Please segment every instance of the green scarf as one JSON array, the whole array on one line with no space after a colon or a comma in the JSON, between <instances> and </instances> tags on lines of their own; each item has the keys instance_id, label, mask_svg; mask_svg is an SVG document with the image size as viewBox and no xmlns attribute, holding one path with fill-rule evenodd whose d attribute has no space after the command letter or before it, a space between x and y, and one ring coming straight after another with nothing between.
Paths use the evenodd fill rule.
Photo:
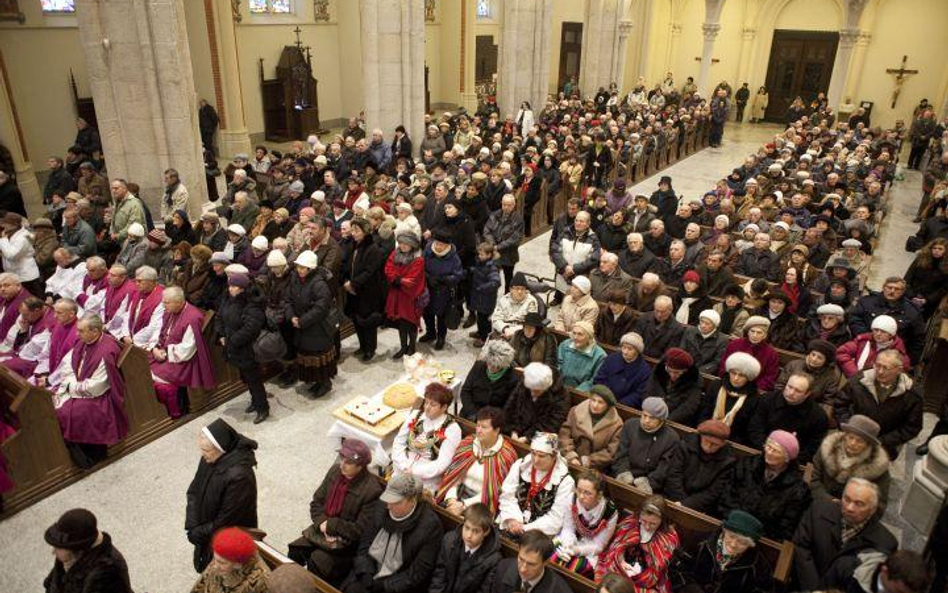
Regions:
<instances>
[{"instance_id":1,"label":"green scarf","mask_svg":"<svg viewBox=\"0 0 948 593\"><path fill-rule=\"evenodd\" d=\"M506 367L495 373L493 373L489 370L486 370L487 377L491 382L495 382L500 379L506 374L510 367Z\"/></svg>"}]
</instances>

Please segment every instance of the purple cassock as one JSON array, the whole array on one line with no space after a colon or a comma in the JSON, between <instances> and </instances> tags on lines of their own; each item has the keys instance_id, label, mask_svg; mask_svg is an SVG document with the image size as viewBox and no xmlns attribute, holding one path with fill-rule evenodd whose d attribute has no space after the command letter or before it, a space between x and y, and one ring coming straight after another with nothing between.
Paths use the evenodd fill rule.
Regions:
<instances>
[{"instance_id":1,"label":"purple cassock","mask_svg":"<svg viewBox=\"0 0 948 593\"><path fill-rule=\"evenodd\" d=\"M134 292L137 292L134 281L127 279L118 287L108 286L106 292L103 321L108 322L116 315L123 301Z\"/></svg>"},{"instance_id":2,"label":"purple cassock","mask_svg":"<svg viewBox=\"0 0 948 593\"><path fill-rule=\"evenodd\" d=\"M87 273L83 279L82 287L82 291L77 295L76 300L79 305L84 308L86 307L86 303L91 296L109 288L107 274L98 280L93 280L89 274Z\"/></svg>"},{"instance_id":3,"label":"purple cassock","mask_svg":"<svg viewBox=\"0 0 948 593\"><path fill-rule=\"evenodd\" d=\"M51 373L56 370L63 359L75 346L78 342L77 325L75 320L67 325L56 323L52 329L49 356L49 372Z\"/></svg>"},{"instance_id":4,"label":"purple cassock","mask_svg":"<svg viewBox=\"0 0 948 593\"><path fill-rule=\"evenodd\" d=\"M165 309L157 347L166 350L168 346L181 343L187 330L191 328L196 348L195 354L187 361L174 363L167 360L161 362L152 362L151 369L153 374L170 384L176 386L198 387L211 388L216 384L209 351L202 335L204 313L192 304L186 302L180 313L174 314Z\"/></svg>"},{"instance_id":5,"label":"purple cassock","mask_svg":"<svg viewBox=\"0 0 948 593\"><path fill-rule=\"evenodd\" d=\"M39 363L39 359L35 360L26 359L19 356L22 347L35 337L45 331L51 331L56 324L55 313L53 309L49 307L41 318L31 325L25 333L18 334L14 346L14 352L18 354L2 362L10 370L15 372L25 379L30 379Z\"/></svg>"},{"instance_id":6,"label":"purple cassock","mask_svg":"<svg viewBox=\"0 0 948 593\"><path fill-rule=\"evenodd\" d=\"M108 384L107 390L99 396L89 397L89 393L80 393L81 397L70 397L57 406L56 412L64 439L71 443L112 445L122 440L128 432L128 422L124 408L125 381L117 365L122 349L121 345L108 334L103 334L96 342L89 344L80 341L72 352L70 362L75 377L80 383L91 378L104 363Z\"/></svg>"},{"instance_id":7,"label":"purple cassock","mask_svg":"<svg viewBox=\"0 0 948 593\"><path fill-rule=\"evenodd\" d=\"M130 336L134 336L148 325L156 308L162 303L162 297L164 288L160 285L156 285L154 289L146 295L137 290L132 292L129 308L128 327Z\"/></svg>"},{"instance_id":8,"label":"purple cassock","mask_svg":"<svg viewBox=\"0 0 948 593\"><path fill-rule=\"evenodd\" d=\"M0 340L2 340L17 321L19 314L19 307L22 301L32 295L22 287L18 294L9 300L0 298Z\"/></svg>"}]
</instances>

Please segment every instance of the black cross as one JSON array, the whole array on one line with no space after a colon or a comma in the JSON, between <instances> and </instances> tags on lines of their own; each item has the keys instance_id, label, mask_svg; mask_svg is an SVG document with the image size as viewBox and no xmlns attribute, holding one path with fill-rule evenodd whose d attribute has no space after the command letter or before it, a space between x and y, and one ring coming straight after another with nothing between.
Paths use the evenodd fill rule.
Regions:
<instances>
[{"instance_id":1,"label":"black cross","mask_svg":"<svg viewBox=\"0 0 948 593\"><path fill-rule=\"evenodd\" d=\"M301 29L297 26L293 31L296 35L296 43L297 47L302 47L302 44L300 38Z\"/></svg>"}]
</instances>

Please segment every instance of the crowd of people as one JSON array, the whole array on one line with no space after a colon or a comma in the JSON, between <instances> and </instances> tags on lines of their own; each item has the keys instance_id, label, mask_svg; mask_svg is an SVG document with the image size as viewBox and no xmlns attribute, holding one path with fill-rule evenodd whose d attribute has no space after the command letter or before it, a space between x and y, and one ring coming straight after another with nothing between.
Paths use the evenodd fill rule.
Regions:
<instances>
[{"instance_id":1,"label":"crowd of people","mask_svg":"<svg viewBox=\"0 0 948 593\"><path fill-rule=\"evenodd\" d=\"M605 89L586 101L571 93L550 101L535 117L528 103L503 119L491 109L432 117L417 150L401 126L390 141L355 119L327 145L313 135L284 154L262 147L232 160L224 195L198 214L177 171L167 169L159 212L153 214L130 181L106 178L103 161L83 161L50 177L47 215L32 222L9 210L0 220L0 360L27 380L53 391L58 420L75 464L92 468L127 431L118 358L124 344L147 351L158 398L174 419L188 412L187 388L214 386L209 340L217 341L248 387L255 424L270 416L260 363L280 365L279 383L317 399L332 392L344 320L351 321L365 365L378 359L378 332L395 328L400 343L392 358L446 348L449 332L465 330L479 354L460 388L458 416L452 390L434 383L395 437L387 486L371 475L371 451L362 441L347 439L310 505L312 524L289 547L290 558L347 593L566 591L566 583L547 560L615 592L774 591L773 568L759 546L761 537L794 542L793 583L802 591L926 591L931 572L921 556L902 549L880 519L888 497L889 463L922 429L922 399L912 374L922 358L927 318L947 292L945 183L932 182L917 240L920 254L905 275L886 278L879 293L867 287L868 269L903 139L899 131L833 121L823 107L806 111L701 196L680 196L667 175L650 196L632 194L617 166L676 142L706 121L713 146L721 142L732 89L720 84L709 101L667 83L642 101L642 82L621 102ZM266 569L243 528L257 528L254 442L219 419L202 431L200 467L188 493L187 534L195 549L196 591L267 590ZM58 556L47 590L60 590L76 565L100 562L120 574L124 562L86 511L70 511L46 533ZM553 219L548 252L556 277L547 283L518 269L519 251L534 216ZM723 525L688 555L682 550L668 502L719 518ZM624 509L608 498L605 475L645 496L639 508ZM540 190L567 195L565 212L537 212ZM464 524L446 535L431 505L440 505ZM504 537L520 544L517 558L500 559ZM206 311L215 311L212 333L202 330ZM460 419L477 425L466 436ZM759 451L741 456L734 444ZM814 466L808 482L800 468Z\"/></svg>"}]
</instances>

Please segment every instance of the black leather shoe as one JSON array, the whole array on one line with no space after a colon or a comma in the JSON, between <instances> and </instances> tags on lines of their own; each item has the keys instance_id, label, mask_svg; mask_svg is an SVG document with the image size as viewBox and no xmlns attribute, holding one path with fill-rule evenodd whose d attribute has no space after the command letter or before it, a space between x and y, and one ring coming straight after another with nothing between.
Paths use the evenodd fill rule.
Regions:
<instances>
[{"instance_id":1,"label":"black leather shoe","mask_svg":"<svg viewBox=\"0 0 948 593\"><path fill-rule=\"evenodd\" d=\"M924 456L928 454L929 450L928 442L924 444L917 447L915 452L917 456Z\"/></svg>"},{"instance_id":2,"label":"black leather shoe","mask_svg":"<svg viewBox=\"0 0 948 593\"><path fill-rule=\"evenodd\" d=\"M402 359L405 354L406 354L407 348L402 347L390 358L393 360L398 360Z\"/></svg>"},{"instance_id":3,"label":"black leather shoe","mask_svg":"<svg viewBox=\"0 0 948 593\"><path fill-rule=\"evenodd\" d=\"M476 319L474 315L473 314L469 314L463 323L463 328L466 329L471 327L476 324Z\"/></svg>"},{"instance_id":4,"label":"black leather shoe","mask_svg":"<svg viewBox=\"0 0 948 593\"><path fill-rule=\"evenodd\" d=\"M362 362L369 362L374 358L375 354L374 352L367 352L362 354L361 359Z\"/></svg>"},{"instance_id":5,"label":"black leather shoe","mask_svg":"<svg viewBox=\"0 0 948 593\"><path fill-rule=\"evenodd\" d=\"M252 402L244 411L245 414L249 414L255 412L256 408L254 404Z\"/></svg>"},{"instance_id":6,"label":"black leather shoe","mask_svg":"<svg viewBox=\"0 0 948 593\"><path fill-rule=\"evenodd\" d=\"M418 340L423 343L435 341L435 335L431 332L427 332Z\"/></svg>"},{"instance_id":7,"label":"black leather shoe","mask_svg":"<svg viewBox=\"0 0 948 593\"><path fill-rule=\"evenodd\" d=\"M269 410L261 410L263 411L258 411L253 421L253 424L259 424L266 420L269 416Z\"/></svg>"},{"instance_id":8,"label":"black leather shoe","mask_svg":"<svg viewBox=\"0 0 948 593\"><path fill-rule=\"evenodd\" d=\"M445 339L443 338L438 338L434 346L434 349L439 351L444 349L445 345Z\"/></svg>"},{"instance_id":9,"label":"black leather shoe","mask_svg":"<svg viewBox=\"0 0 948 593\"><path fill-rule=\"evenodd\" d=\"M295 371L286 371L277 378L277 384L282 388L289 388L296 384L297 380L297 376Z\"/></svg>"},{"instance_id":10,"label":"black leather shoe","mask_svg":"<svg viewBox=\"0 0 948 593\"><path fill-rule=\"evenodd\" d=\"M332 388L331 383L320 383L314 384L309 388L307 396L311 399L315 400L324 396L330 392Z\"/></svg>"}]
</instances>

